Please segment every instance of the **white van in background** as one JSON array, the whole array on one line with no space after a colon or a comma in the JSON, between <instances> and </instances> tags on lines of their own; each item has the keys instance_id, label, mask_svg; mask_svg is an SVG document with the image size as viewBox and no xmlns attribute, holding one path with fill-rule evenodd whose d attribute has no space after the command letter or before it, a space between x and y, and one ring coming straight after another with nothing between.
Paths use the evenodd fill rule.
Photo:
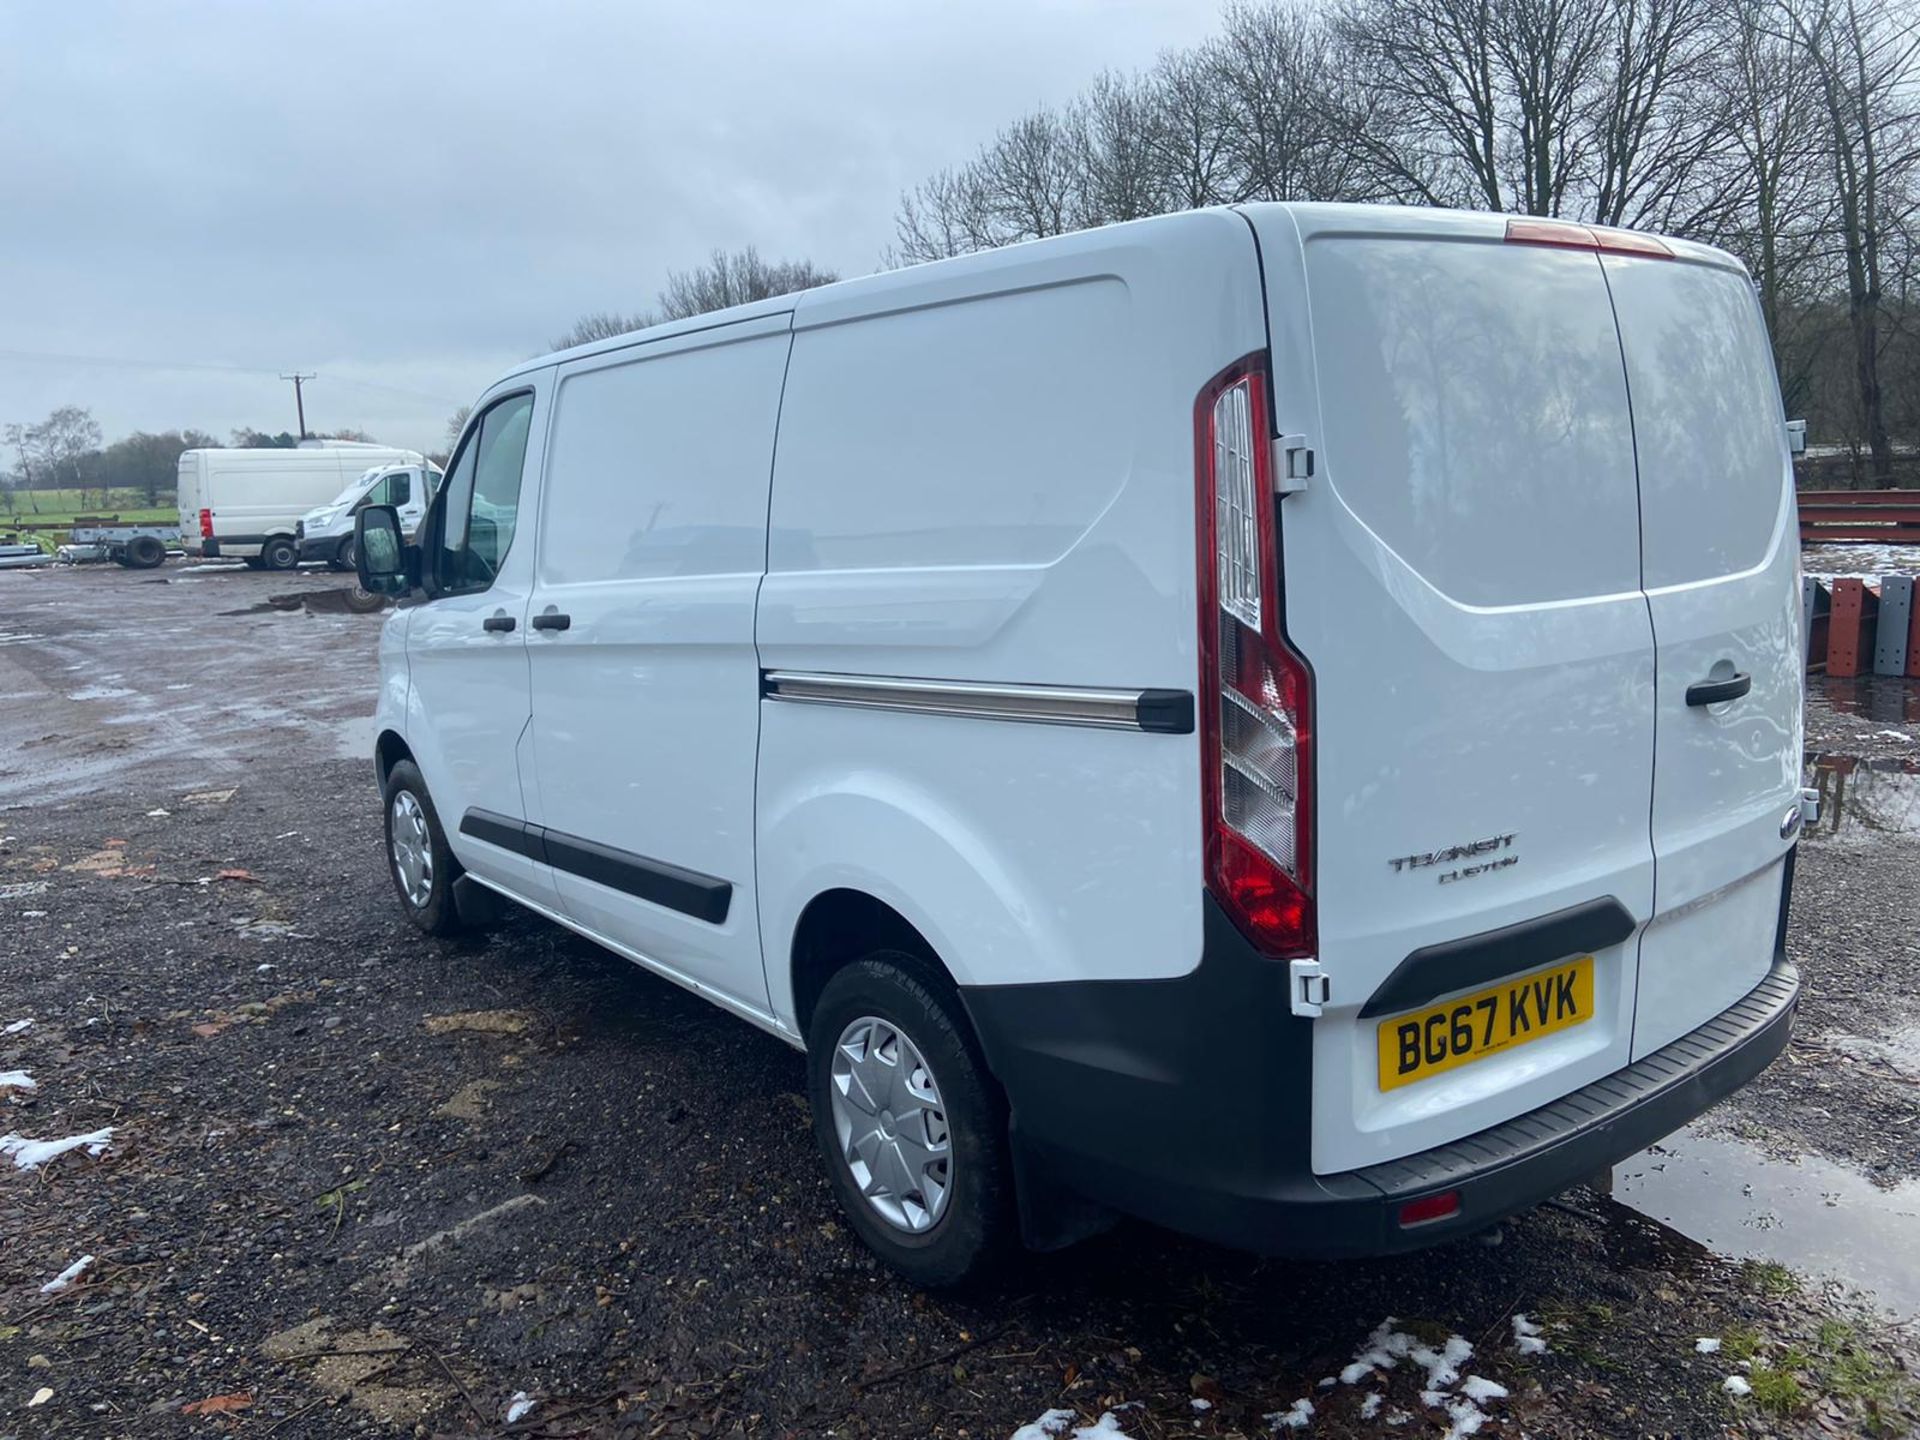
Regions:
<instances>
[{"instance_id":1,"label":"white van in background","mask_svg":"<svg viewBox=\"0 0 1920 1440\"><path fill-rule=\"evenodd\" d=\"M670 978L805 1051L816 1139L856 1232L902 1273L931 1284L971 1276L1011 1243L1064 1245L1118 1210L1247 1249L1323 1256L1403 1250L1481 1229L1655 1142L1755 1074L1786 1046L1800 983L1783 945L1803 796L1798 536L1785 421L1754 288L1734 258L1695 243L1529 218L1364 206L1256 205L1167 216L865 278L651 329L521 365L481 397L413 548L390 510L360 514L362 584L421 596L385 622L375 742L392 880L413 923L443 934L496 891Z\"/></svg>"},{"instance_id":2,"label":"white van in background","mask_svg":"<svg viewBox=\"0 0 1920 1440\"><path fill-rule=\"evenodd\" d=\"M304 441L296 448L219 448L186 450L179 459L177 500L182 539L190 556L244 558L255 567L283 571L299 563L295 526L303 513L333 497L371 466L422 465L425 457L414 451L361 442Z\"/></svg>"},{"instance_id":3,"label":"white van in background","mask_svg":"<svg viewBox=\"0 0 1920 1440\"><path fill-rule=\"evenodd\" d=\"M339 571L355 568L355 524L358 511L368 505L391 506L396 510L404 533L411 539L430 499L442 479L441 472L428 462L394 467L377 466L366 471L329 503L309 511L295 524L295 538L300 562L323 561Z\"/></svg>"}]
</instances>

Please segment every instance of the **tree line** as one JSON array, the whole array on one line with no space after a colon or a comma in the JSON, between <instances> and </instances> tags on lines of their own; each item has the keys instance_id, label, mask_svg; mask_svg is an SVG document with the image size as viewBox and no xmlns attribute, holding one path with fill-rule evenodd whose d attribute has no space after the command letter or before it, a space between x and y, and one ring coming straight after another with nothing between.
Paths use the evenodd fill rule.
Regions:
<instances>
[{"instance_id":1,"label":"tree line","mask_svg":"<svg viewBox=\"0 0 1920 1440\"><path fill-rule=\"evenodd\" d=\"M1785 401L1818 438L1847 447L1857 477L1883 483L1893 474L1894 436L1920 433L1920 234L1920 103L1915 96L1920 14L1901 0L1233 0L1215 36L1137 73L1102 73L1067 103L1014 118L967 160L931 176L901 197L891 261L911 263L1197 206L1267 200L1389 202L1535 214L1677 234L1727 248L1748 265L1773 342Z\"/></svg>"},{"instance_id":2,"label":"tree line","mask_svg":"<svg viewBox=\"0 0 1920 1440\"><path fill-rule=\"evenodd\" d=\"M139 491L149 509L159 505L161 493L174 491L180 454L190 448L216 448L222 444L210 434L192 427L155 433L137 431L104 445L102 429L87 407L60 406L39 422L10 422L0 429L0 442L13 450L16 459L12 472L0 474L0 501L8 513L17 513L23 502L30 511L38 507L34 492L52 489L79 490L81 506L107 507L114 490ZM294 448L298 438L286 431L271 433L243 426L230 432L229 445L250 448ZM366 432L349 429L324 434L316 438L368 441Z\"/></svg>"}]
</instances>

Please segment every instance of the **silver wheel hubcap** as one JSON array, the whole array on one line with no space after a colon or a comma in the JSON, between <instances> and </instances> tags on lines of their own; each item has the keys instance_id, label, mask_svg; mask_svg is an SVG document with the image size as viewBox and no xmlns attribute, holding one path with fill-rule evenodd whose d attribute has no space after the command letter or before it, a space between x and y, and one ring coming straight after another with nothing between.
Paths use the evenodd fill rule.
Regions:
<instances>
[{"instance_id":1,"label":"silver wheel hubcap","mask_svg":"<svg viewBox=\"0 0 1920 1440\"><path fill-rule=\"evenodd\" d=\"M423 908L431 898L434 876L431 840L427 819L422 806L411 791L397 790L391 808L391 852L393 864L407 902L415 908Z\"/></svg>"},{"instance_id":2,"label":"silver wheel hubcap","mask_svg":"<svg viewBox=\"0 0 1920 1440\"><path fill-rule=\"evenodd\" d=\"M869 1016L856 1019L844 1029L833 1053L830 1087L832 1118L841 1154L857 1187L875 1212L892 1227L912 1234L930 1230L944 1214L951 1190L953 1157L943 1103L935 1077L911 1039L888 1021Z\"/></svg>"}]
</instances>

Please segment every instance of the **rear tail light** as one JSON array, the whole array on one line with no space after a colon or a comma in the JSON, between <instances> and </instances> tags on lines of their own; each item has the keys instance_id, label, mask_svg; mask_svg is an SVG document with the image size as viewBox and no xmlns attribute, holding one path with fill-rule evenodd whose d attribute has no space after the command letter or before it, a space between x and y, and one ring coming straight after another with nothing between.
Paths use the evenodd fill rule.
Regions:
<instances>
[{"instance_id":1,"label":"rear tail light","mask_svg":"<svg viewBox=\"0 0 1920 1440\"><path fill-rule=\"evenodd\" d=\"M1232 366L1203 389L1196 407L1203 785L1207 886L1217 901L1260 952L1279 959L1312 955L1316 940L1311 891L1310 674L1281 636L1278 552L1265 360L1257 355Z\"/></svg>"},{"instance_id":2,"label":"rear tail light","mask_svg":"<svg viewBox=\"0 0 1920 1440\"><path fill-rule=\"evenodd\" d=\"M212 512L207 508L202 508L199 512L199 524L200 534L203 539L211 539L213 535Z\"/></svg>"},{"instance_id":3,"label":"rear tail light","mask_svg":"<svg viewBox=\"0 0 1920 1440\"><path fill-rule=\"evenodd\" d=\"M1673 258L1672 248L1660 238L1639 232L1611 227L1591 226L1559 220L1521 217L1507 220L1505 234L1506 242L1543 246L1580 249L1657 258Z\"/></svg>"}]
</instances>

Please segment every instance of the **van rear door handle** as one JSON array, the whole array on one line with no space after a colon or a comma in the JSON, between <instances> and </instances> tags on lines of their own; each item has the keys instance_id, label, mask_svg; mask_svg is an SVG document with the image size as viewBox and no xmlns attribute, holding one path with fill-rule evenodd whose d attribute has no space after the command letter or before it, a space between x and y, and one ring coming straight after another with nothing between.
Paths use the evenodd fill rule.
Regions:
<instances>
[{"instance_id":1,"label":"van rear door handle","mask_svg":"<svg viewBox=\"0 0 1920 1440\"><path fill-rule=\"evenodd\" d=\"M502 611L483 619L483 630L490 632L512 632L516 627L516 619Z\"/></svg>"},{"instance_id":2,"label":"van rear door handle","mask_svg":"<svg viewBox=\"0 0 1920 1440\"><path fill-rule=\"evenodd\" d=\"M1740 698L1748 694L1752 683L1751 674L1740 672L1726 679L1695 682L1688 687L1686 693L1686 704L1691 707L1707 706Z\"/></svg>"},{"instance_id":3,"label":"van rear door handle","mask_svg":"<svg viewBox=\"0 0 1920 1440\"><path fill-rule=\"evenodd\" d=\"M534 629L563 631L570 628L570 615L550 609L532 617L531 624Z\"/></svg>"}]
</instances>

